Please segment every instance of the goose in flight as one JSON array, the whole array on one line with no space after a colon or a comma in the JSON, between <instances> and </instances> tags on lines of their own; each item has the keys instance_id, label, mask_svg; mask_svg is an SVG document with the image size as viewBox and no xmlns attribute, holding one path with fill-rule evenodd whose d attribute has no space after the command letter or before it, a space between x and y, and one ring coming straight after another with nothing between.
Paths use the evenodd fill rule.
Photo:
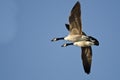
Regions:
<instances>
[{"instance_id":1,"label":"goose in flight","mask_svg":"<svg viewBox=\"0 0 120 80\"><path fill-rule=\"evenodd\" d=\"M82 28L81 13L81 7L79 2L78 0L72 9L69 17L69 24L65 24L66 27L69 32L68 36L59 38L54 38L50 41L66 40L72 42L70 43L66 43L61 46L63 47L67 47L65 46L73 45L81 47L81 55L83 66L85 73L89 74L91 69L92 57L92 50L91 46L94 45L98 46L99 44L98 40L91 36L87 36L83 31L82 33Z\"/></svg>"}]
</instances>

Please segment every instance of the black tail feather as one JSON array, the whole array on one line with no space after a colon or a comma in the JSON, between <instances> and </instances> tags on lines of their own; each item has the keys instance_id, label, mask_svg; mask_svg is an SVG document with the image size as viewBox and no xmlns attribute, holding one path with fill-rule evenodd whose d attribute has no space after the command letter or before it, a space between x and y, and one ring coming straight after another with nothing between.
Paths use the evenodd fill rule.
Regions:
<instances>
[{"instance_id":1,"label":"black tail feather","mask_svg":"<svg viewBox=\"0 0 120 80\"><path fill-rule=\"evenodd\" d=\"M92 36L88 36L90 41L94 42L94 45L99 46L99 41L93 37Z\"/></svg>"}]
</instances>

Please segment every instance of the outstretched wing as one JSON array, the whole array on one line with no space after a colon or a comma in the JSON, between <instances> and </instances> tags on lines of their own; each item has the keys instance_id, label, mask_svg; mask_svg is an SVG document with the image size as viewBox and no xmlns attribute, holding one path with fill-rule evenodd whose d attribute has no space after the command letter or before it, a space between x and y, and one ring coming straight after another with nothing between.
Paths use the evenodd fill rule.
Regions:
<instances>
[{"instance_id":1,"label":"outstretched wing","mask_svg":"<svg viewBox=\"0 0 120 80\"><path fill-rule=\"evenodd\" d=\"M82 28L81 15L81 10L80 3L78 1L74 6L71 11L71 13L69 17L69 22L70 28L69 26L70 34L74 35L78 34L81 35L82 33Z\"/></svg>"},{"instance_id":2,"label":"outstretched wing","mask_svg":"<svg viewBox=\"0 0 120 80\"><path fill-rule=\"evenodd\" d=\"M90 72L92 60L92 50L91 46L87 47L81 47L82 51L81 58L82 56L82 61L84 69L84 70L88 75Z\"/></svg>"},{"instance_id":3,"label":"outstretched wing","mask_svg":"<svg viewBox=\"0 0 120 80\"><path fill-rule=\"evenodd\" d=\"M70 31L70 25L69 24L65 24L67 30ZM84 32L82 32L82 35L86 36L86 33Z\"/></svg>"}]
</instances>

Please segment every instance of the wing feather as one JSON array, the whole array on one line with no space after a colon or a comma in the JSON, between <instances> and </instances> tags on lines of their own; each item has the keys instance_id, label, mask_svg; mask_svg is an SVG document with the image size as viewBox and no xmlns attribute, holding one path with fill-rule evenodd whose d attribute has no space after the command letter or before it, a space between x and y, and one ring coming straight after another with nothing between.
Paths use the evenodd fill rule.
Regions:
<instances>
[{"instance_id":1,"label":"wing feather","mask_svg":"<svg viewBox=\"0 0 120 80\"><path fill-rule=\"evenodd\" d=\"M70 34L76 35L77 34L81 35L82 33L82 28L81 15L81 10L80 3L78 1L74 6L71 11L71 13L69 17L70 30Z\"/></svg>"},{"instance_id":2,"label":"wing feather","mask_svg":"<svg viewBox=\"0 0 120 80\"><path fill-rule=\"evenodd\" d=\"M92 50L91 46L87 47L81 47L82 51L81 58L82 56L82 61L84 70L88 75L90 72L92 60Z\"/></svg>"}]
</instances>

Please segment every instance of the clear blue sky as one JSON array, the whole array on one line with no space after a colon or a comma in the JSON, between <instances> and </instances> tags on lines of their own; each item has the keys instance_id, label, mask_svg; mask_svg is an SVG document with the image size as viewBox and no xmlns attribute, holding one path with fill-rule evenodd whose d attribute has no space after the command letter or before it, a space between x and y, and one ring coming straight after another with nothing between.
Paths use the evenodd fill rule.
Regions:
<instances>
[{"instance_id":1,"label":"clear blue sky","mask_svg":"<svg viewBox=\"0 0 120 80\"><path fill-rule=\"evenodd\" d=\"M90 75L85 74L83 68L80 55L81 51L79 47L71 46L64 48L59 47L67 41L61 41L53 43L50 40L54 37L59 37L67 35L68 32L63 24L68 23L68 18L70 11L76 2L78 0L0 0L0 80L120 80L120 51L119 53L120 45L120 35L119 37L120 31L120 0L80 0L81 4L82 12L82 20L83 30L89 35L96 37L100 42L100 46L93 46L93 59L91 71Z\"/></svg>"}]
</instances>

